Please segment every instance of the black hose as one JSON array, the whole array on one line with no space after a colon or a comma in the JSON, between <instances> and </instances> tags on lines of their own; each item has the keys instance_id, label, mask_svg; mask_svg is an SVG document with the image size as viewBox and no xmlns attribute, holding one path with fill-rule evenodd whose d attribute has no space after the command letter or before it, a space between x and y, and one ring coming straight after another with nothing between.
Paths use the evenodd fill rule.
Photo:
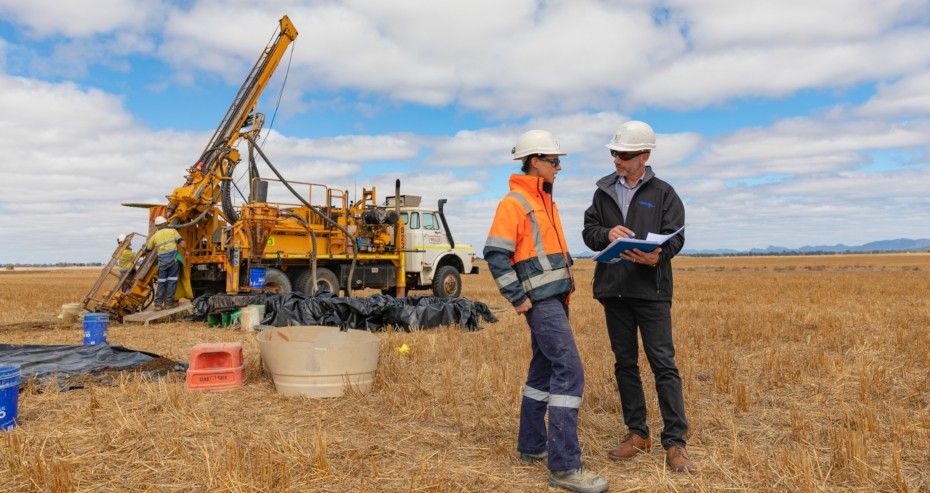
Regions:
<instances>
[{"instance_id":1,"label":"black hose","mask_svg":"<svg viewBox=\"0 0 930 493\"><path fill-rule=\"evenodd\" d=\"M221 195L222 209L225 216L230 225L234 224L239 221L239 216L234 207L231 194L231 180L224 179L221 184Z\"/></svg>"},{"instance_id":2,"label":"black hose","mask_svg":"<svg viewBox=\"0 0 930 493\"><path fill-rule=\"evenodd\" d=\"M284 211L283 215L294 218L304 226L311 239L311 272L312 292L307 294L315 295L317 287L317 240L315 232L311 228L308 222L302 217L289 211Z\"/></svg>"},{"instance_id":3,"label":"black hose","mask_svg":"<svg viewBox=\"0 0 930 493\"><path fill-rule=\"evenodd\" d=\"M346 288L347 296L352 297L352 285L355 267L357 262L358 250L356 240L346 229L334 221L318 210L302 197L290 184L272 164L259 146L255 142L252 138L248 138L259 154L272 171L291 193L302 203L323 220L343 233L348 241L353 245L353 259L350 266L349 275Z\"/></svg>"},{"instance_id":4,"label":"black hose","mask_svg":"<svg viewBox=\"0 0 930 493\"><path fill-rule=\"evenodd\" d=\"M214 208L215 202L212 202L208 207L204 209L201 213L192 220L185 223L175 224L170 225L176 229L181 229L189 227L194 225L201 221L207 214L209 212Z\"/></svg>"}]
</instances>

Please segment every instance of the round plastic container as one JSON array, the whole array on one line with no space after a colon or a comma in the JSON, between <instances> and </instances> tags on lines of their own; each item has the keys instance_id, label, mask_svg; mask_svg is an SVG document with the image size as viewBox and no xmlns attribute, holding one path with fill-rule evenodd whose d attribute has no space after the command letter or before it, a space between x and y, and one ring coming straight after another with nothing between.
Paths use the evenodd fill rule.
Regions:
<instances>
[{"instance_id":1,"label":"round plastic container","mask_svg":"<svg viewBox=\"0 0 930 493\"><path fill-rule=\"evenodd\" d=\"M18 413L18 397L20 381L20 368L10 365L0 365L0 430L5 431L15 427Z\"/></svg>"},{"instance_id":2,"label":"round plastic container","mask_svg":"<svg viewBox=\"0 0 930 493\"><path fill-rule=\"evenodd\" d=\"M80 317L82 311L82 307L81 303L66 303L68 304L63 304L61 309L62 317L63 322L68 323L73 323L78 321Z\"/></svg>"},{"instance_id":3,"label":"round plastic container","mask_svg":"<svg viewBox=\"0 0 930 493\"><path fill-rule=\"evenodd\" d=\"M84 335L83 342L84 345L88 345L107 344L106 333L108 325L109 313L85 313L83 320Z\"/></svg>"},{"instance_id":4,"label":"round plastic container","mask_svg":"<svg viewBox=\"0 0 930 493\"><path fill-rule=\"evenodd\" d=\"M378 363L380 340L370 332L358 330L340 331L338 327L320 326L293 326L289 327L267 327L257 335L264 369L272 376L277 392L290 395L298 394L313 397L337 397L343 395L348 386L364 394L371 389Z\"/></svg>"}]
</instances>

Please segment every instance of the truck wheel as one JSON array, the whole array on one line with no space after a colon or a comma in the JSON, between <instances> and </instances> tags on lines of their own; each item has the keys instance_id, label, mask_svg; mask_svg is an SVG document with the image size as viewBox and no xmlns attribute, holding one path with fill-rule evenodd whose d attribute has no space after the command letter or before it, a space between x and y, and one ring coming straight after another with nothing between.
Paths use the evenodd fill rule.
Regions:
<instances>
[{"instance_id":1,"label":"truck wheel","mask_svg":"<svg viewBox=\"0 0 930 493\"><path fill-rule=\"evenodd\" d=\"M265 276L265 286L267 291L278 294L284 294L292 292L292 285L286 274L280 270L272 268L267 268Z\"/></svg>"},{"instance_id":2,"label":"truck wheel","mask_svg":"<svg viewBox=\"0 0 930 493\"><path fill-rule=\"evenodd\" d=\"M311 270L308 269L300 274L295 287L300 291L310 295L316 294L317 292L328 291L338 296L340 287L338 279L335 273L329 269L317 267L317 284L316 289L313 288Z\"/></svg>"},{"instance_id":3,"label":"truck wheel","mask_svg":"<svg viewBox=\"0 0 930 493\"><path fill-rule=\"evenodd\" d=\"M459 272L455 267L447 265L439 268L434 276L432 284L432 289L434 296L441 298L456 298L460 296L462 288L461 278Z\"/></svg>"}]
</instances>

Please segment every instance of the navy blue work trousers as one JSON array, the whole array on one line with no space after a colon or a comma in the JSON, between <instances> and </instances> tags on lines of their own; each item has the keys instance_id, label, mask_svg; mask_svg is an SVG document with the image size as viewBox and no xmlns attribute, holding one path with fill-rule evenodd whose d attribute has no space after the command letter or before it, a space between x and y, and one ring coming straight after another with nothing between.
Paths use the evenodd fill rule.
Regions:
<instances>
[{"instance_id":1,"label":"navy blue work trousers","mask_svg":"<svg viewBox=\"0 0 930 493\"><path fill-rule=\"evenodd\" d=\"M180 264L176 257L178 251L172 250L172 251L158 254L157 258L158 262L158 274L155 301L156 304L166 304L173 303L177 286L180 270Z\"/></svg>"},{"instance_id":2,"label":"navy blue work trousers","mask_svg":"<svg viewBox=\"0 0 930 493\"><path fill-rule=\"evenodd\" d=\"M581 468L581 455L577 432L577 417L582 398L584 383L583 369L568 319L567 306L557 297L536 301L525 315L531 331L532 356L522 397L518 445L519 452L535 454L548 450L548 468L553 471ZM548 430L544 421L548 409Z\"/></svg>"},{"instance_id":3,"label":"navy blue work trousers","mask_svg":"<svg viewBox=\"0 0 930 493\"><path fill-rule=\"evenodd\" d=\"M685 435L688 428L685 413L681 379L675 361L675 349L673 345L670 302L619 297L598 299L604 307L610 343L615 357L615 375L619 391L624 421L629 430L643 437L649 437L646 405L638 363L638 335L641 335L646 356L655 378L655 384L664 425L660 441L665 449L673 445L685 445Z\"/></svg>"}]
</instances>

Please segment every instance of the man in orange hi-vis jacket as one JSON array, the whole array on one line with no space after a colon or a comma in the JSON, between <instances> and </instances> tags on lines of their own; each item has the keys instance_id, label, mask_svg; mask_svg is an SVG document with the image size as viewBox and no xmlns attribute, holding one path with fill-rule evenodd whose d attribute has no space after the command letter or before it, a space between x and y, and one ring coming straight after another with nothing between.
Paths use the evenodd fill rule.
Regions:
<instances>
[{"instance_id":1,"label":"man in orange hi-vis jacket","mask_svg":"<svg viewBox=\"0 0 930 493\"><path fill-rule=\"evenodd\" d=\"M576 492L599 493L609 489L606 480L594 473L583 469L577 433L577 420L584 384L583 370L568 318L568 298L574 287L570 269L571 261L557 208L552 198L552 190L556 175L561 169L559 156L565 156L552 134L543 130L532 130L521 135L512 151L513 159L522 161L522 173L510 176L510 192L499 203L483 253L500 292L528 322L533 353L523 394L517 447L522 461L529 463L548 459L550 484ZM547 410L549 419L547 431L545 420Z\"/></svg>"}]
</instances>

